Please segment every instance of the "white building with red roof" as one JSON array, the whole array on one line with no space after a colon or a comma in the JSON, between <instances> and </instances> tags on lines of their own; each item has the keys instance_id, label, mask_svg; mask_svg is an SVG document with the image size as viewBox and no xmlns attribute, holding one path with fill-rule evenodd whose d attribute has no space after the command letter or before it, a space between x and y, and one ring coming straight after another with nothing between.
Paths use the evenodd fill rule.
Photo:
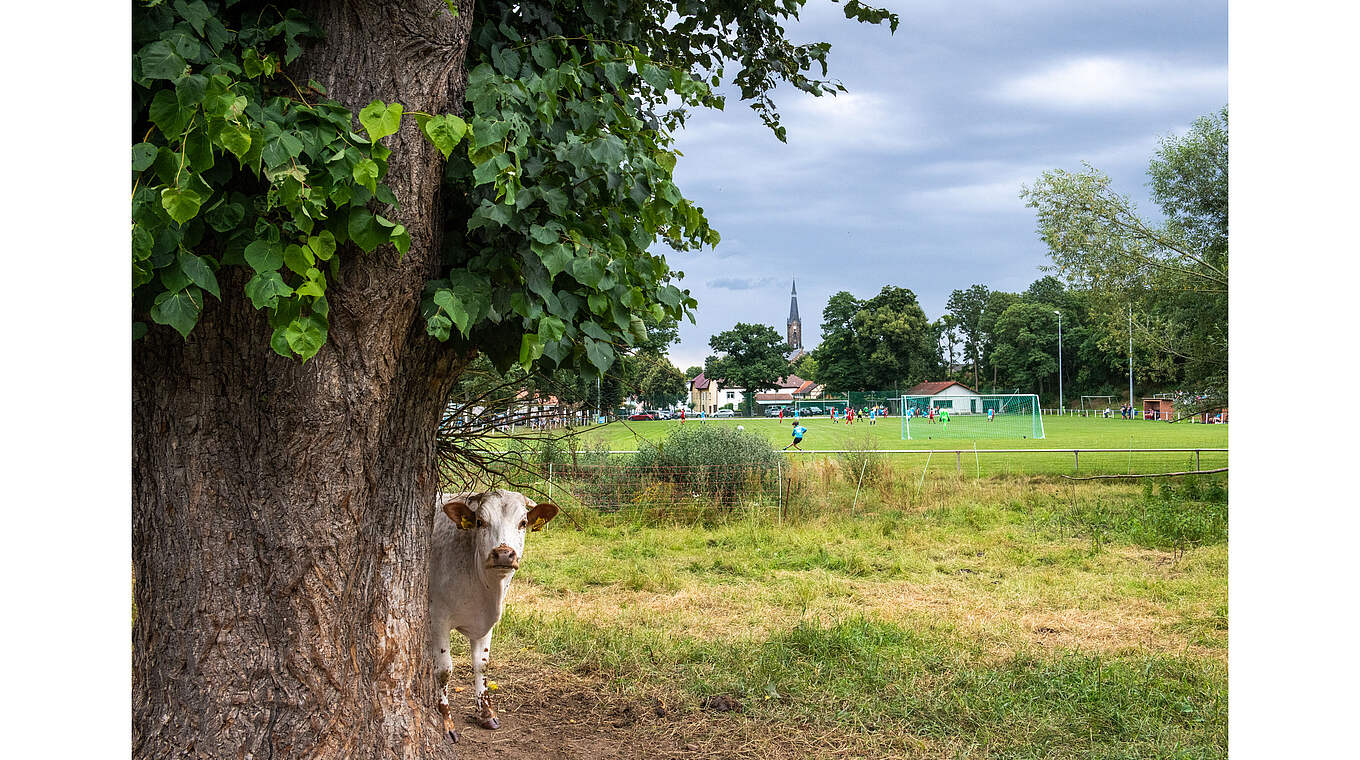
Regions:
<instances>
[{"instance_id":1,"label":"white building with red roof","mask_svg":"<svg viewBox=\"0 0 1360 760\"><path fill-rule=\"evenodd\" d=\"M983 413L981 395L961 382L953 381L934 381L921 383L905 391L905 396L930 396L930 405L938 409L948 409L953 413L963 414L976 413Z\"/></svg>"}]
</instances>

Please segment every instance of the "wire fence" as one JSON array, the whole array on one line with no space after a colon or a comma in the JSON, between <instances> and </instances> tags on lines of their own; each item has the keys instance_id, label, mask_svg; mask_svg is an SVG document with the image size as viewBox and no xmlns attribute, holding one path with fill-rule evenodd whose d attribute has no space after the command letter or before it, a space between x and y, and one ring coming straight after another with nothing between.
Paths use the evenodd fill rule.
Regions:
<instances>
[{"instance_id":1,"label":"wire fence","mask_svg":"<svg viewBox=\"0 0 1360 760\"><path fill-rule=\"evenodd\" d=\"M1010 476L1119 477L1223 472L1228 466L1227 448L1159 448L1155 449L1066 449L792 450L776 464L729 463L716 465L640 466L628 462L536 465L533 471L538 480L534 488L564 507L584 508L603 513L623 513L650 520L671 518L724 520L761 511L775 510L781 517L790 505L791 477L798 466L819 457L854 462L870 459L887 461L873 468L853 466L861 474L855 488L866 486L864 471L870 470L869 478L928 479L1003 477Z\"/></svg>"}]
</instances>

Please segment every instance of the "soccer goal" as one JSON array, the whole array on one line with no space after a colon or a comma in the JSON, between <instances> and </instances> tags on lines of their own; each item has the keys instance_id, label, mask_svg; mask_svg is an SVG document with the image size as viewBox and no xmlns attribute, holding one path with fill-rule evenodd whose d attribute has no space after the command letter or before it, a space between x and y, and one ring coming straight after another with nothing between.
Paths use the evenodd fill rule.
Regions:
<instances>
[{"instance_id":1,"label":"soccer goal","mask_svg":"<svg viewBox=\"0 0 1360 760\"><path fill-rule=\"evenodd\" d=\"M1101 414L1107 409L1114 409L1113 402L1113 396L1105 395L1083 395L1081 398L1081 408L1083 416L1089 416L1093 414Z\"/></svg>"},{"instance_id":2,"label":"soccer goal","mask_svg":"<svg viewBox=\"0 0 1360 760\"><path fill-rule=\"evenodd\" d=\"M903 440L951 439L1043 439L1045 435L1037 394L982 394L970 396L902 396L901 436Z\"/></svg>"}]
</instances>

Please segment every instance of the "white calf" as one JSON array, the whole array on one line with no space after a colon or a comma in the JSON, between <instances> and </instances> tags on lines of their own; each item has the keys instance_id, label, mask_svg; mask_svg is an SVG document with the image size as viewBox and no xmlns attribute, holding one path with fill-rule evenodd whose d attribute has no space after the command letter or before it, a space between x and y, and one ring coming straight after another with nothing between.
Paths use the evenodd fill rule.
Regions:
<instances>
[{"instance_id":1,"label":"white calf","mask_svg":"<svg viewBox=\"0 0 1360 760\"><path fill-rule=\"evenodd\" d=\"M492 629L501 617L506 592L523 554L526 530L539 530L560 511L553 503L537 504L518 492L500 490L483 493L439 494L436 499L429 585L430 638L427 649L435 664L435 677L440 693L439 707L450 739L457 741L456 723L451 717L446 690L451 672L450 630L457 630L469 639L479 725L490 730L500 728L486 684L484 672L489 656Z\"/></svg>"}]
</instances>

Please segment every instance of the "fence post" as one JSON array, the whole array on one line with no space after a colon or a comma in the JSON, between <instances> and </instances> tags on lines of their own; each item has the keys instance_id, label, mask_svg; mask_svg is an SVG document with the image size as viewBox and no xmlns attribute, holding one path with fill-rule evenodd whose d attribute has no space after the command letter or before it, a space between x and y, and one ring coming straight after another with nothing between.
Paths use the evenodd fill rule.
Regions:
<instances>
[{"instance_id":1,"label":"fence post","mask_svg":"<svg viewBox=\"0 0 1360 760\"><path fill-rule=\"evenodd\" d=\"M1074 450L1074 475L1079 473L1079 450Z\"/></svg>"},{"instance_id":2,"label":"fence post","mask_svg":"<svg viewBox=\"0 0 1360 760\"><path fill-rule=\"evenodd\" d=\"M549 466L548 481L548 498L550 502L552 499L553 471L553 464L550 460Z\"/></svg>"},{"instance_id":3,"label":"fence post","mask_svg":"<svg viewBox=\"0 0 1360 760\"><path fill-rule=\"evenodd\" d=\"M1200 457L1200 450L1197 449L1195 452L1196 471L1201 470Z\"/></svg>"},{"instance_id":4,"label":"fence post","mask_svg":"<svg viewBox=\"0 0 1360 760\"><path fill-rule=\"evenodd\" d=\"M961 452L958 450L956 450L956 473L961 473Z\"/></svg>"},{"instance_id":5,"label":"fence post","mask_svg":"<svg viewBox=\"0 0 1360 760\"><path fill-rule=\"evenodd\" d=\"M777 511L777 524L782 526L783 506L783 493L782 470L782 454L777 461L778 492Z\"/></svg>"},{"instance_id":6,"label":"fence post","mask_svg":"<svg viewBox=\"0 0 1360 760\"><path fill-rule=\"evenodd\" d=\"M862 466L858 484L854 499L852 503L852 514L854 514L857 504L858 494L862 485L863 476L867 462L868 455L866 454Z\"/></svg>"}]
</instances>

